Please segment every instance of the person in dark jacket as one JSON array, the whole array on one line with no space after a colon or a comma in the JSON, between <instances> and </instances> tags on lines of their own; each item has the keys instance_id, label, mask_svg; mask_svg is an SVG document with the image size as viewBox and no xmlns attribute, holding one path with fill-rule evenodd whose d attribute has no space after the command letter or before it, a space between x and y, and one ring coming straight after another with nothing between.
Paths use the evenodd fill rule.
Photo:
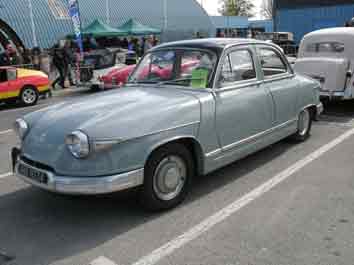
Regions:
<instances>
[{"instance_id":1,"label":"person in dark jacket","mask_svg":"<svg viewBox=\"0 0 354 265\"><path fill-rule=\"evenodd\" d=\"M75 59L72 51L71 46L69 42L66 42L63 49L63 53L64 69L64 81L68 78L71 87L72 85L73 87L74 83L72 77L72 71L71 66Z\"/></svg>"},{"instance_id":2,"label":"person in dark jacket","mask_svg":"<svg viewBox=\"0 0 354 265\"><path fill-rule=\"evenodd\" d=\"M2 52L0 55L0 66L6 66L10 65L10 61L8 56L6 52Z\"/></svg>"},{"instance_id":3,"label":"person in dark jacket","mask_svg":"<svg viewBox=\"0 0 354 265\"><path fill-rule=\"evenodd\" d=\"M61 88L64 88L65 77L64 68L64 56L63 51L57 43L53 48L51 52L53 59L52 61L59 74L59 75L52 84L52 86L55 90L55 87L58 83Z\"/></svg>"}]
</instances>

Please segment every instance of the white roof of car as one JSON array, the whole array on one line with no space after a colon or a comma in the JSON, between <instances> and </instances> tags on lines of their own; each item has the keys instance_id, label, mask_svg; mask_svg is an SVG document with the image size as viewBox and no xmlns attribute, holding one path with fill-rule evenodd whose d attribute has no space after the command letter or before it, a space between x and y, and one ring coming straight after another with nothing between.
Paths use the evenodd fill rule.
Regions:
<instances>
[{"instance_id":1,"label":"white roof of car","mask_svg":"<svg viewBox=\"0 0 354 265\"><path fill-rule=\"evenodd\" d=\"M318 30L307 34L304 38L306 39L307 38L317 36L348 36L350 35L354 37L354 27L340 27L336 28L330 28Z\"/></svg>"}]
</instances>

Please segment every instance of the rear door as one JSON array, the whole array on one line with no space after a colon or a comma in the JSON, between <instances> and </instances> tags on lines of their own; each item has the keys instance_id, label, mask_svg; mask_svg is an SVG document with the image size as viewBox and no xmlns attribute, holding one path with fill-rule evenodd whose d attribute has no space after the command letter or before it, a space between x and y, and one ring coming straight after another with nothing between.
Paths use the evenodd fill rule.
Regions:
<instances>
[{"instance_id":1,"label":"rear door","mask_svg":"<svg viewBox=\"0 0 354 265\"><path fill-rule=\"evenodd\" d=\"M297 94L297 86L299 85L297 79L282 53L272 46L262 45L257 45L257 51L262 70L264 83L264 88L271 92L275 107L275 121L274 126L278 126L293 120L297 119Z\"/></svg>"},{"instance_id":2,"label":"rear door","mask_svg":"<svg viewBox=\"0 0 354 265\"><path fill-rule=\"evenodd\" d=\"M254 49L247 46L231 49L221 59L222 67L217 78L217 89L215 90L216 110L216 119L217 131L223 151L232 151L249 144L253 141L257 139L257 135L271 128L273 120L273 103L270 94L262 85L256 65L255 60L256 55Z\"/></svg>"}]
</instances>

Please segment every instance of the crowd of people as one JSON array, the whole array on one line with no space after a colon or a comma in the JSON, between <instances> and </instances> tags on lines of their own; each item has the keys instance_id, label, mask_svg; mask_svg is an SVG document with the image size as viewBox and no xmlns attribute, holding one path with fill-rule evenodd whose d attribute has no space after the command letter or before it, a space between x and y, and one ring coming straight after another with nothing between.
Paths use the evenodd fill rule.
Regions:
<instances>
[{"instance_id":1,"label":"crowd of people","mask_svg":"<svg viewBox=\"0 0 354 265\"><path fill-rule=\"evenodd\" d=\"M98 38L90 37L85 37L83 41L83 45L84 51L89 51L91 50L103 48L118 47L132 51L133 51L140 57L148 50L155 46L159 44L158 38L154 35L148 37L144 36L140 38L136 37L127 38L111 37L102 37Z\"/></svg>"},{"instance_id":2,"label":"crowd of people","mask_svg":"<svg viewBox=\"0 0 354 265\"><path fill-rule=\"evenodd\" d=\"M37 49L28 50L21 46L20 45L17 49L10 43L5 46L5 50L4 51L0 53L0 66L6 66L10 65L14 66L19 65L33 64L34 61L36 61L36 55L38 54Z\"/></svg>"}]
</instances>

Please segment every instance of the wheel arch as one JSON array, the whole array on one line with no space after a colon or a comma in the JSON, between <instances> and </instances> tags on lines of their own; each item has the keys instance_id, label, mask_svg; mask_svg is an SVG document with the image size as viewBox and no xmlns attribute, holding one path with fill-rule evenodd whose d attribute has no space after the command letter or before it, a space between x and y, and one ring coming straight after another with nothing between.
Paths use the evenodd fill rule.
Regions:
<instances>
[{"instance_id":1,"label":"wheel arch","mask_svg":"<svg viewBox=\"0 0 354 265\"><path fill-rule=\"evenodd\" d=\"M20 96L21 94L25 88L31 88L35 89L38 94L39 92L39 91L36 85L32 84L23 84L21 89L20 90Z\"/></svg>"},{"instance_id":2,"label":"wheel arch","mask_svg":"<svg viewBox=\"0 0 354 265\"><path fill-rule=\"evenodd\" d=\"M156 151L157 153L159 149L168 145L175 144L181 144L185 146L190 152L193 158L197 175L202 175L204 171L204 167L203 150L201 145L197 139L195 137L191 136L181 136L179 137L173 137L175 138L165 140L157 144L151 148L145 161L145 163L146 163Z\"/></svg>"},{"instance_id":3,"label":"wheel arch","mask_svg":"<svg viewBox=\"0 0 354 265\"><path fill-rule=\"evenodd\" d=\"M308 109L310 110L311 117L314 121L315 120L318 114L317 111L317 106L315 104L312 104L308 105L301 109L300 112L303 110Z\"/></svg>"}]
</instances>

